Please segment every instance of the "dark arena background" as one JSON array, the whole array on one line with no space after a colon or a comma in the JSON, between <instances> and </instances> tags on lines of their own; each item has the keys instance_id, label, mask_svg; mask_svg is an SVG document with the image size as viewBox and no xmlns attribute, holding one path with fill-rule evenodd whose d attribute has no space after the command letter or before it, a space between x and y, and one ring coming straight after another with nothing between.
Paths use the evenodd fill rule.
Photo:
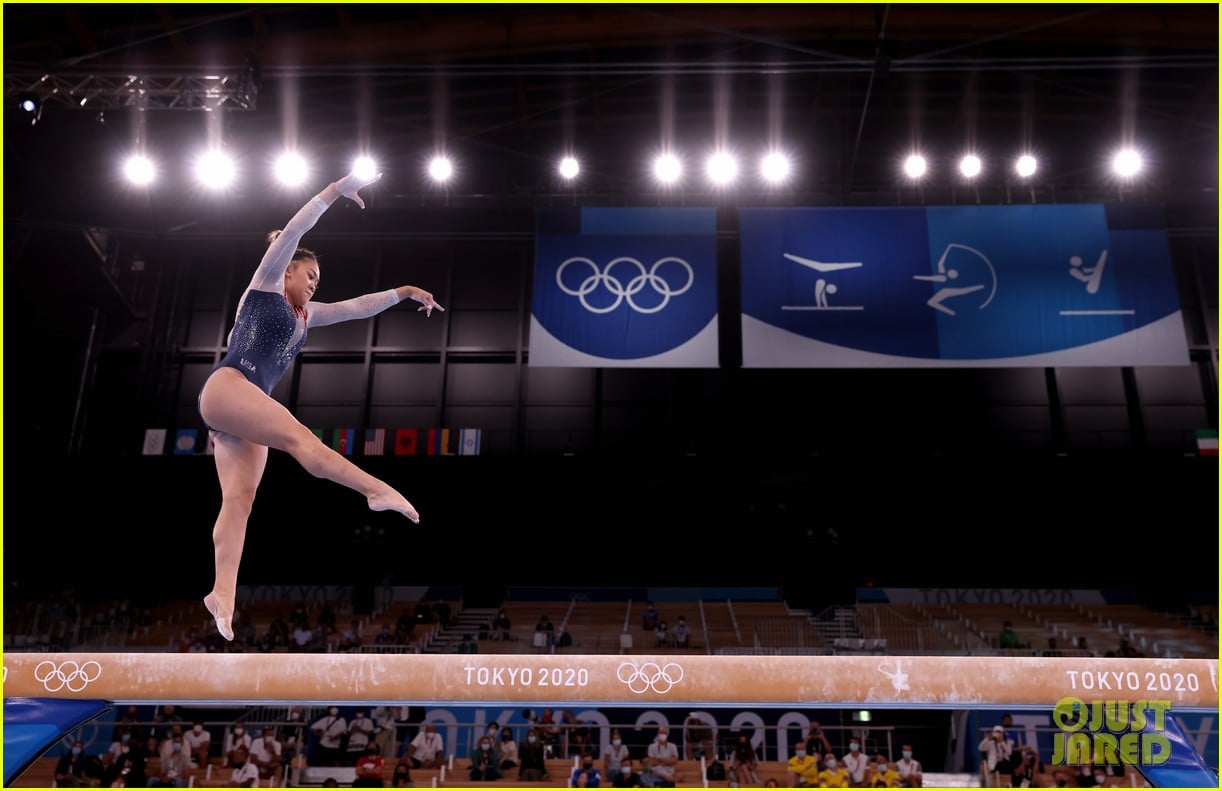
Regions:
<instances>
[{"instance_id":1,"label":"dark arena background","mask_svg":"<svg viewBox=\"0 0 1222 791\"><path fill-rule=\"evenodd\" d=\"M421 525L367 509L360 495L307 474L286 454L272 451L247 530L238 601L261 637L279 609L338 610L338 632L315 649L332 655L350 618L360 621L368 654L377 628L424 601L430 614L398 653L447 653L500 608L513 614L515 641L477 640L481 654L650 654L654 635L638 629L644 600L695 625L691 646L659 642L658 653L830 657L1043 657L1049 636L1071 657L1101 657L1131 644L1147 659L1211 660L1216 682L1218 575L1218 7L1214 4L4 4L4 647L7 652L167 652L230 653L199 601L213 586L212 528L221 496L196 397L225 348L237 303L275 228L366 153L384 176L364 191L366 210L339 199L301 242L318 254L324 303L408 283L430 290L445 309L428 318L404 304L367 320L316 329L273 395L330 444L349 442L352 461L398 488L421 511ZM746 308L755 292L750 211L1006 209L1037 212L1086 205L1158 233L1175 342L1165 360L1141 346L1127 359L1098 344L1069 357L863 363L760 364ZM539 270L549 218L594 210L707 210L714 352L703 364L539 363ZM887 704L873 715L895 740L877 743L858 705L815 705L795 697L792 707L830 726L837 756L856 727L895 761L906 736L936 784L1005 784L1010 778L981 774L975 744L1004 712L1052 708L1009 698L975 706ZM236 721L284 723L292 697L261 703L233 690L197 701L152 690L129 698L149 724L177 699L216 733L204 786L229 780L220 741ZM453 716L451 778L421 770L415 784L466 785L466 756L489 701L415 692L408 740L431 707ZM711 706L727 739L736 707L767 712L784 704L754 697L758 704L701 698L665 710L677 735L691 706ZM760 723L760 757L784 786L791 739L771 714ZM233 184L215 192L196 183L195 157L210 146L234 157ZM290 146L307 155L309 176L294 188L275 183L271 160ZM1216 772L1217 706L1183 726ZM714 149L740 155L737 182L710 185L702 161ZM534 646L532 626L542 611L571 632L574 646ZM770 149L790 155L789 180L763 183L755 159ZM659 185L650 160L664 150L682 152L683 179ZM43 784L71 738L30 759L26 784ZM134 151L153 160L153 181L132 185L122 163ZM642 707L614 701L599 711L626 732ZM449 182L430 179L430 158L444 152L454 164ZM318 786L322 776L287 765L281 781ZM522 696L499 704L514 716L549 704ZM1113 155L1129 145L1141 166L1117 175ZM1019 625L1022 649L997 644L1005 620ZM1051 727L1026 741L1051 763ZM990 332L1018 337L1048 330L1035 321ZM577 156L581 173L567 181L556 169L562 155ZM958 171L968 150L984 162L976 179ZM324 713L327 695L304 689L299 699ZM897 322L872 331L895 339L911 329ZM1035 173L1016 174L1019 154L1037 158ZM921 153L928 171L907 174L908 155ZM705 785L702 763L678 785ZM904 232L880 223L879 245ZM86 749L106 751L110 726ZM461 443L476 429L478 454Z\"/></svg>"}]
</instances>

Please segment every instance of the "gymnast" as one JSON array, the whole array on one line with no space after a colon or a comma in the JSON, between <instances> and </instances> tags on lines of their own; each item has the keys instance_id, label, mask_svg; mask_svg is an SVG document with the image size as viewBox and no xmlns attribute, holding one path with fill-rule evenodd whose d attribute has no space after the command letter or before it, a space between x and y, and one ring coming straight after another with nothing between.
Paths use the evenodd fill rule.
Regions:
<instances>
[{"instance_id":1,"label":"gymnast","mask_svg":"<svg viewBox=\"0 0 1222 791\"><path fill-rule=\"evenodd\" d=\"M251 508L267 462L269 446L288 453L312 475L334 481L363 494L371 511L397 511L418 524L420 514L395 488L365 472L325 444L270 394L304 345L308 328L371 317L409 298L429 317L434 309L444 311L429 292L410 284L329 304L310 301L319 286L320 268L314 252L297 246L303 236L341 195L366 208L358 190L379 180L381 174L365 179L354 172L327 186L296 213L283 230L269 234L269 246L239 302L234 324L229 334L226 354L215 366L200 391L198 406L211 441L223 500L213 531L216 580L203 601L224 639L232 641L237 578Z\"/></svg>"}]
</instances>

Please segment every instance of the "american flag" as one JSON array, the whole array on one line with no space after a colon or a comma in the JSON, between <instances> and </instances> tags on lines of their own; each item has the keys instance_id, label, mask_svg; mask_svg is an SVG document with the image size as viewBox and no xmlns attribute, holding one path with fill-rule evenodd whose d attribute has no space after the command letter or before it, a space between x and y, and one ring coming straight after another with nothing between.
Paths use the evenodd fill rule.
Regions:
<instances>
[{"instance_id":1,"label":"american flag","mask_svg":"<svg viewBox=\"0 0 1222 791\"><path fill-rule=\"evenodd\" d=\"M366 456L377 455L383 455L385 446L385 429L366 429L365 436L364 453Z\"/></svg>"}]
</instances>

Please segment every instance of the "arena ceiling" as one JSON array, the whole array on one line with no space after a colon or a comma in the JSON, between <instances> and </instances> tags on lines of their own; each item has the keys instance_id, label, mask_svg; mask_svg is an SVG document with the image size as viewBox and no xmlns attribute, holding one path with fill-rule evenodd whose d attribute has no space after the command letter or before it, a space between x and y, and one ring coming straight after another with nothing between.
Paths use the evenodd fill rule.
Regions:
<instances>
[{"instance_id":1,"label":"arena ceiling","mask_svg":"<svg viewBox=\"0 0 1222 791\"><path fill-rule=\"evenodd\" d=\"M668 142L695 157L725 145L749 160L774 143L794 156L795 182L770 200L877 203L910 200L914 188L899 175L898 163L910 150L922 149L933 167L917 200L1112 200L1120 187L1108 179L1105 160L1121 141L1133 140L1146 158L1147 176L1128 188L1150 198L1216 202L1218 121L1218 8L1217 4L295 4L277 5L5 3L4 17L6 213L100 211L112 205L116 158L139 139L168 163L183 162L191 145L218 134L254 161L292 138L319 157L325 178L341 169L358 146L373 151L389 174L378 196L382 206L442 200L494 206L529 205L560 198L597 203L717 200L696 173L678 190L662 196L648 175L648 159ZM105 105L104 88L126 74L167 81L185 91L193 79L225 74L248 94L215 110ZM460 171L441 199L423 176L424 160L438 148L454 156ZM37 124L14 109L17 97L49 77L62 89L47 97ZM952 170L967 146L983 153L987 172L970 190ZM560 151L577 151L586 169L574 188L552 175ZM1010 174L1012 158L1026 149L1040 156L1041 169L1029 185ZM737 201L765 198L753 175L745 174ZM157 202L186 201L185 190L169 190Z\"/></svg>"}]
</instances>

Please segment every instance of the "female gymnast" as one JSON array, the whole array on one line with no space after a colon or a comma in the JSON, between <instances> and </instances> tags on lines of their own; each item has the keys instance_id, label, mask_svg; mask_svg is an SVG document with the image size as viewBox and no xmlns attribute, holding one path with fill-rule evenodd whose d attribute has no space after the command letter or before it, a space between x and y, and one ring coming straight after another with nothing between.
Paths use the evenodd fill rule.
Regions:
<instances>
[{"instance_id":1,"label":"female gymnast","mask_svg":"<svg viewBox=\"0 0 1222 791\"><path fill-rule=\"evenodd\" d=\"M419 312L445 311L428 292L411 284L330 304L310 302L321 278L316 254L297 245L301 239L335 200L342 196L365 208L358 191L381 177L362 178L353 173L327 186L296 213L283 230L269 235L270 244L240 300L224 358L214 367L199 394L199 411L208 429L223 499L214 528L215 586L203 600L223 638L231 641L237 579L249 515L267 460L269 447L288 452L309 474L337 482L366 496L371 511L396 511L418 524L419 514L406 498L388 484L368 474L322 442L270 394L305 343L308 328L371 317L408 298L420 303Z\"/></svg>"}]
</instances>

